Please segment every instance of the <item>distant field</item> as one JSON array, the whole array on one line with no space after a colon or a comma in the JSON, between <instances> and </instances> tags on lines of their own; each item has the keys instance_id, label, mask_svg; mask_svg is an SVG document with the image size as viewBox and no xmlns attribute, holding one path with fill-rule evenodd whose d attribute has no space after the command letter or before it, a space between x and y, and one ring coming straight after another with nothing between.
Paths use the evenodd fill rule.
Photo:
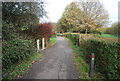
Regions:
<instances>
[{"instance_id":1,"label":"distant field","mask_svg":"<svg viewBox=\"0 0 120 81\"><path fill-rule=\"evenodd\" d=\"M120 37L109 34L103 34L99 36L104 37L116 39L120 38Z\"/></svg>"}]
</instances>

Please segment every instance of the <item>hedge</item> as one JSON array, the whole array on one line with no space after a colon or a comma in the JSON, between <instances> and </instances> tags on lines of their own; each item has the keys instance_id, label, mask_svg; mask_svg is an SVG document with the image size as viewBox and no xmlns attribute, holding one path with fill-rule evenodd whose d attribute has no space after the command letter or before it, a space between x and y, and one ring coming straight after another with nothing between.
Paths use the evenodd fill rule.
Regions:
<instances>
[{"instance_id":1,"label":"hedge","mask_svg":"<svg viewBox=\"0 0 120 81\"><path fill-rule=\"evenodd\" d=\"M79 34L73 34L67 33L69 34L64 34L64 36L72 40L74 44L78 46L79 44Z\"/></svg>"},{"instance_id":2,"label":"hedge","mask_svg":"<svg viewBox=\"0 0 120 81\"><path fill-rule=\"evenodd\" d=\"M86 54L87 52L90 56L91 53L95 53L95 67L96 71L97 71L99 72L107 78L112 79L116 79L120 78L120 67L119 69L120 65L120 62L119 57L120 59L119 51L120 47L120 43L112 42L100 41L102 40L89 39L91 40L87 40L86 43L85 43L81 46L86 49Z\"/></svg>"},{"instance_id":3,"label":"hedge","mask_svg":"<svg viewBox=\"0 0 120 81\"><path fill-rule=\"evenodd\" d=\"M14 26L12 26L14 25L8 22L3 22L2 25L3 23L2 32L2 36L3 34L2 41L2 68L5 69L9 68L11 65L16 64L20 62L25 59L26 59L33 54L34 54L35 50L33 41L31 40L29 40L22 36L21 34L17 33L17 32Z\"/></svg>"},{"instance_id":4,"label":"hedge","mask_svg":"<svg viewBox=\"0 0 120 81\"><path fill-rule=\"evenodd\" d=\"M101 40L94 39L91 39L87 40L81 40L80 44L80 48L81 46L84 50L85 49L84 55L86 62L90 64L90 59L91 53L94 53L95 55L95 68L96 72L100 72L105 78L110 79L120 79L120 54L119 56L120 52L119 54L120 50L119 52L120 48L120 43L118 42L109 42ZM65 36L69 38L74 42L76 42L74 41L79 39L74 37L76 37L76 35L75 35L69 34Z\"/></svg>"},{"instance_id":5,"label":"hedge","mask_svg":"<svg viewBox=\"0 0 120 81\"><path fill-rule=\"evenodd\" d=\"M30 55L34 54L34 52L33 48L34 50L32 42L28 40L11 40L9 41L3 41L3 45L2 50L3 55L2 62L3 68L7 68L12 65L20 62L25 59L27 59Z\"/></svg>"}]
</instances>

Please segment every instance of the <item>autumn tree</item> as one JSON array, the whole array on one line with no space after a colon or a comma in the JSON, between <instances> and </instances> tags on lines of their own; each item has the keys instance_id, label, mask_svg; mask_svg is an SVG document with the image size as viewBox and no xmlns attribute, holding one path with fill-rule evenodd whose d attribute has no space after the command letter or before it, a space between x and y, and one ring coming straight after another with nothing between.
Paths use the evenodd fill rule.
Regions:
<instances>
[{"instance_id":1,"label":"autumn tree","mask_svg":"<svg viewBox=\"0 0 120 81\"><path fill-rule=\"evenodd\" d=\"M59 22L60 22L61 26L61 27L63 30L63 32L74 31L72 29L77 26L78 22L79 24L78 18L80 18L80 15L79 15L81 12L79 8L77 6L75 2L73 2L69 5L66 6L68 7L66 7L64 12Z\"/></svg>"},{"instance_id":2,"label":"autumn tree","mask_svg":"<svg viewBox=\"0 0 120 81\"><path fill-rule=\"evenodd\" d=\"M86 33L84 32L88 33L91 33L96 30L98 30L98 28L102 28L102 27L107 25L109 21L108 14L106 10L104 8L103 4L98 1L96 2L91 2L91 0L89 0L89 3L88 1L84 2L86 1L82 2L72 2L71 4L67 6L60 20L61 23L60 23L62 27L62 29L69 31L81 32Z\"/></svg>"},{"instance_id":3,"label":"autumn tree","mask_svg":"<svg viewBox=\"0 0 120 81\"><path fill-rule=\"evenodd\" d=\"M92 0L87 0L83 2L78 2L76 3L84 14L83 18L81 18L81 19L84 24L86 30L87 28L88 32L89 32L93 30L93 29L102 28L103 26L107 26L109 21L109 17L108 13L105 9L103 4L100 2L98 1L100 0L95 1L97 2L92 2Z\"/></svg>"}]
</instances>

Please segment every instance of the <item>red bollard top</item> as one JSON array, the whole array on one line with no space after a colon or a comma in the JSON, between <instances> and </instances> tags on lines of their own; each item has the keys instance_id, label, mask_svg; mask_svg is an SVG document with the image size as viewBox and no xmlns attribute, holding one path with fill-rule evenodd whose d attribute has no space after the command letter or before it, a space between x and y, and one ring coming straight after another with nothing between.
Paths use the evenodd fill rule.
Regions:
<instances>
[{"instance_id":1,"label":"red bollard top","mask_svg":"<svg viewBox=\"0 0 120 81\"><path fill-rule=\"evenodd\" d=\"M92 56L92 60L94 60L95 56L95 54L93 52L91 58Z\"/></svg>"},{"instance_id":2,"label":"red bollard top","mask_svg":"<svg viewBox=\"0 0 120 81\"><path fill-rule=\"evenodd\" d=\"M92 54L92 58L96 57L94 56L96 55Z\"/></svg>"}]
</instances>

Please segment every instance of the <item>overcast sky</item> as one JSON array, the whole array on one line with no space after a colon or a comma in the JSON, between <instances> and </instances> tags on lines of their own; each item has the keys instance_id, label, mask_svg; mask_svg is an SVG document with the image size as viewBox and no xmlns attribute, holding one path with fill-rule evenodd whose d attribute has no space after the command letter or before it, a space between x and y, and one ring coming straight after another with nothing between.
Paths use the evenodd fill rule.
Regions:
<instances>
[{"instance_id":1,"label":"overcast sky","mask_svg":"<svg viewBox=\"0 0 120 81\"><path fill-rule=\"evenodd\" d=\"M65 7L73 1L75 0L45 0L46 4L46 11L49 13L47 14L49 18L47 21L53 22L57 22L58 20L59 18L60 20L60 16L61 17L63 12L64 12ZM118 21L118 3L120 0L100 0L104 5L105 9L107 10L109 14L110 20L112 23ZM47 20L45 19L44 19L45 21ZM79 1L81 0L76 0Z\"/></svg>"}]
</instances>

